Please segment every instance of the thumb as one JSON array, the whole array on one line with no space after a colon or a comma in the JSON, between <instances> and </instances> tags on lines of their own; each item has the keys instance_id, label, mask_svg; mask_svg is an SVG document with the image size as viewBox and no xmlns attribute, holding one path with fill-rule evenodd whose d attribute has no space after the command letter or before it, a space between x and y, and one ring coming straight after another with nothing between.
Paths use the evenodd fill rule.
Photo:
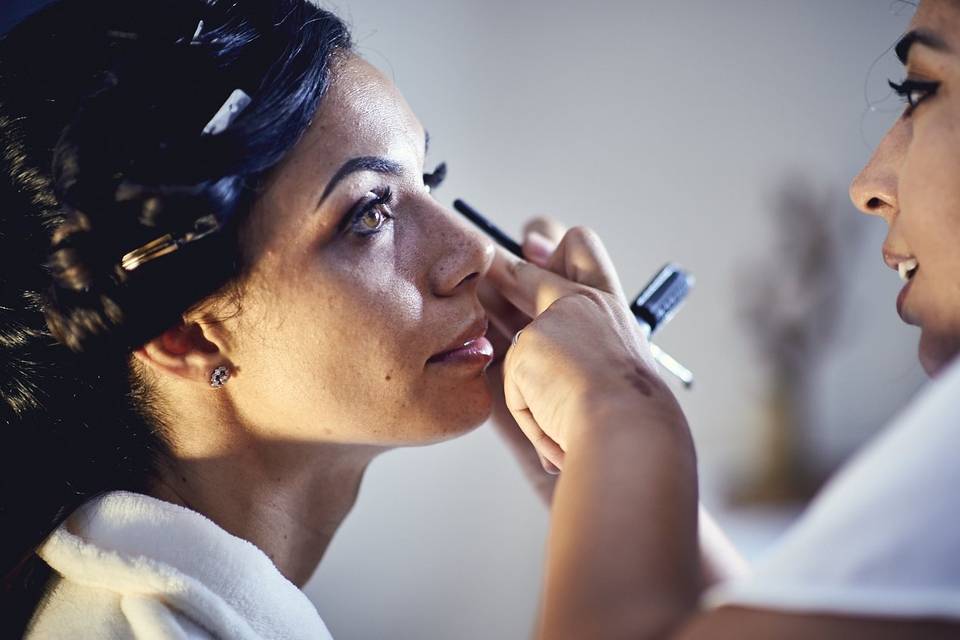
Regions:
<instances>
[{"instance_id":1,"label":"thumb","mask_svg":"<svg viewBox=\"0 0 960 640\"><path fill-rule=\"evenodd\" d=\"M574 227L565 234L547 264L547 269L568 279L615 295L625 300L620 281L609 255L596 233L585 227Z\"/></svg>"}]
</instances>

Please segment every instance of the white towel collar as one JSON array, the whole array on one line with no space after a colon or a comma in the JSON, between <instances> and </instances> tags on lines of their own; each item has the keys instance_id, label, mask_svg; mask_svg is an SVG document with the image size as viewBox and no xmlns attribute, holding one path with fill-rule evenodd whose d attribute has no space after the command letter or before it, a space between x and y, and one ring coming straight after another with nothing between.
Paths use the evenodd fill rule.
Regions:
<instances>
[{"instance_id":1,"label":"white towel collar","mask_svg":"<svg viewBox=\"0 0 960 640\"><path fill-rule=\"evenodd\" d=\"M232 535L198 512L145 495L117 490L90 501L77 510L51 535L37 553L65 579L90 586L108 589L125 595L155 597L218 636L241 639L279 638L330 639L330 635L312 603L302 591L284 577L269 558L250 542Z\"/></svg>"}]
</instances>

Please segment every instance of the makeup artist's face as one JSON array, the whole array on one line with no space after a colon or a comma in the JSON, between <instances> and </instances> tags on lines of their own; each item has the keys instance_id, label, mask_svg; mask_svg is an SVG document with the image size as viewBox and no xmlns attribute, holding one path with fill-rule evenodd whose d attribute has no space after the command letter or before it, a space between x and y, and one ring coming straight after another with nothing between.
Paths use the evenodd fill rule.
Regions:
<instances>
[{"instance_id":1,"label":"makeup artist's face","mask_svg":"<svg viewBox=\"0 0 960 640\"><path fill-rule=\"evenodd\" d=\"M902 115L883 139L868 164L851 185L851 198L864 213L881 216L889 225L889 233L883 248L887 262L892 266L911 257L917 259L918 267L900 298L900 313L904 321L922 328L918 355L925 370L933 376L960 351L960 4L952 0L923 0L911 24L911 33L921 34L918 38L907 37L897 49L906 59L906 80L902 88L910 102Z\"/></svg>"},{"instance_id":2,"label":"makeup artist's face","mask_svg":"<svg viewBox=\"0 0 960 640\"><path fill-rule=\"evenodd\" d=\"M241 311L230 330L236 342L230 355L236 370L228 383L241 415L262 430L295 439L392 446L432 442L455 436L481 423L489 413L491 401L484 377L490 354L435 360L431 357L485 334L486 316L477 297L477 285L492 261L493 244L456 214L437 203L424 184L425 131L391 81L364 61L352 56L335 65L332 83L310 128L275 175L253 213L250 238L254 266Z\"/></svg>"}]
</instances>

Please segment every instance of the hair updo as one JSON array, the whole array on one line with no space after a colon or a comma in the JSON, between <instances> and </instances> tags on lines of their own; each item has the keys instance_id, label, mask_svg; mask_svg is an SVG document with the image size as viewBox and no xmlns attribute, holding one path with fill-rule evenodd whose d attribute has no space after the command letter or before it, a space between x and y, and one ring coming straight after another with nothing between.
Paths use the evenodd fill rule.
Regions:
<instances>
[{"instance_id":1,"label":"hair updo","mask_svg":"<svg viewBox=\"0 0 960 640\"><path fill-rule=\"evenodd\" d=\"M328 86L333 56L351 49L349 31L338 18L305 0L60 0L29 17L0 39L0 429L0 518L4 527L1 637L20 637L50 574L33 551L76 507L101 492L117 489L143 490L164 451L159 411L145 383L130 370L130 352L170 327L191 307L239 282L247 268L239 238L245 219L267 176L302 136ZM123 255L168 233L176 238L194 229L199 219L214 220L216 231L129 271L120 265ZM225 131L203 136L204 126L236 88L253 99Z\"/></svg>"}]
</instances>

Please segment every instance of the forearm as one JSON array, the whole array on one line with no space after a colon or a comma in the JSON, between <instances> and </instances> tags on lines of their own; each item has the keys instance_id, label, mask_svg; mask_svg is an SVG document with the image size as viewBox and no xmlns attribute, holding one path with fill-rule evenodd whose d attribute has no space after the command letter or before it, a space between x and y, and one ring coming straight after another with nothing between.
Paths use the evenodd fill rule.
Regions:
<instances>
[{"instance_id":1,"label":"forearm","mask_svg":"<svg viewBox=\"0 0 960 640\"><path fill-rule=\"evenodd\" d=\"M578 441L569 446L554 498L539 637L554 640L566 638L648 638L660 636L694 611L702 584L697 526L698 514L696 461L686 424L638 423L637 415L607 413L587 418L592 422Z\"/></svg>"}]
</instances>

